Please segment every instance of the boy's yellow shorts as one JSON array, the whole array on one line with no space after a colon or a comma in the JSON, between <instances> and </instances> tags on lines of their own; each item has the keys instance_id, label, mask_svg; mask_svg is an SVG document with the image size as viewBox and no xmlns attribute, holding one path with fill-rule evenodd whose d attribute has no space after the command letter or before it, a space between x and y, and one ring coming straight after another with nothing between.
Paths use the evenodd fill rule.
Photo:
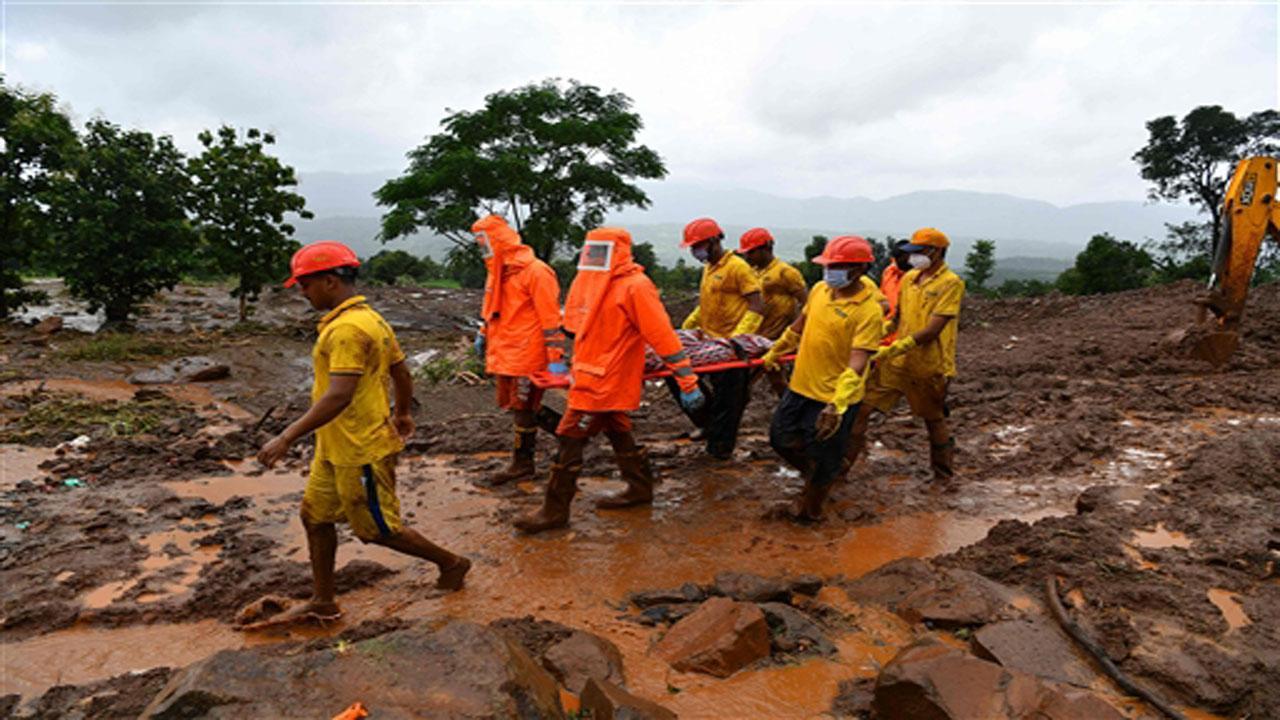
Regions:
<instances>
[{"instance_id":1,"label":"boy's yellow shorts","mask_svg":"<svg viewBox=\"0 0 1280 720\"><path fill-rule=\"evenodd\" d=\"M373 463L361 466L336 465L319 459L313 460L302 503L302 514L305 520L312 524L347 522L356 536L364 542L395 536L401 529L399 501L395 492L395 468L397 454L393 453Z\"/></svg>"}]
</instances>

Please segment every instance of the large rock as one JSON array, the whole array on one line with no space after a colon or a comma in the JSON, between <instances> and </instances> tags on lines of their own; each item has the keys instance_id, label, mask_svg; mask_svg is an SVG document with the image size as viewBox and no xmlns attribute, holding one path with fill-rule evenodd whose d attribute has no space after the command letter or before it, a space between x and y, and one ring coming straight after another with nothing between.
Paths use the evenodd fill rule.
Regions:
<instances>
[{"instance_id":1,"label":"large rock","mask_svg":"<svg viewBox=\"0 0 1280 720\"><path fill-rule=\"evenodd\" d=\"M904 558L884 565L844 585L845 590L849 598L863 604L881 605L893 611L904 598L922 589L934 587L937 582L937 573L928 563L916 558Z\"/></svg>"},{"instance_id":2,"label":"large rock","mask_svg":"<svg viewBox=\"0 0 1280 720\"><path fill-rule=\"evenodd\" d=\"M215 361L205 356L192 356L179 359L152 369L141 370L128 377L129 382L140 385L153 384L164 384L176 382L203 382L223 379L229 376L231 372L230 366Z\"/></svg>"},{"instance_id":3,"label":"large rock","mask_svg":"<svg viewBox=\"0 0 1280 720\"><path fill-rule=\"evenodd\" d=\"M894 611L911 622L927 622L938 627L953 628L985 624L1024 616L1028 610L1034 607L1034 601L1016 591L968 570L950 569L939 572L934 584L921 587L901 600Z\"/></svg>"},{"instance_id":4,"label":"large rock","mask_svg":"<svg viewBox=\"0 0 1280 720\"><path fill-rule=\"evenodd\" d=\"M715 577L714 586L715 592L736 600L755 603L776 601L785 603L790 597L790 584L777 579L763 577L751 573L739 572L720 572Z\"/></svg>"},{"instance_id":5,"label":"large rock","mask_svg":"<svg viewBox=\"0 0 1280 720\"><path fill-rule=\"evenodd\" d=\"M984 626L973 635L974 652L980 657L994 661L1006 668L1064 683L1087 687L1096 679L1097 675L1080 655L1073 643L1057 626L1042 618L998 622Z\"/></svg>"},{"instance_id":6,"label":"large rock","mask_svg":"<svg viewBox=\"0 0 1280 720\"><path fill-rule=\"evenodd\" d=\"M594 678L625 686L622 657L618 647L608 640L583 631L574 631L569 637L548 648L542 658L543 664L566 688L576 694L581 694L588 680Z\"/></svg>"},{"instance_id":7,"label":"large rock","mask_svg":"<svg viewBox=\"0 0 1280 720\"><path fill-rule=\"evenodd\" d=\"M497 631L468 622L454 621L438 629L426 623L343 646L303 652L280 647L222 651L177 673L141 715L147 719L278 717L331 718L358 699L380 720L428 717L439 719L520 719L563 718L557 684L519 645Z\"/></svg>"},{"instance_id":8,"label":"large rock","mask_svg":"<svg viewBox=\"0 0 1280 720\"><path fill-rule=\"evenodd\" d=\"M741 668L769 655L770 647L769 629L763 612L754 604L739 602L723 597L713 597L706 601L698 610L675 624L654 648L654 652L678 671L697 671L720 677L728 677Z\"/></svg>"},{"instance_id":9,"label":"large rock","mask_svg":"<svg viewBox=\"0 0 1280 720\"><path fill-rule=\"evenodd\" d=\"M1060 720L1120 720L1124 717L1106 702L1086 691L1052 685L1027 674L1006 669L943 644L933 638L926 638L901 651L882 671L876 682L873 704L874 715L880 720Z\"/></svg>"},{"instance_id":10,"label":"large rock","mask_svg":"<svg viewBox=\"0 0 1280 720\"><path fill-rule=\"evenodd\" d=\"M677 715L666 708L651 701L633 695L621 688L606 681L591 679L587 683L581 695L581 710L595 720L676 720Z\"/></svg>"},{"instance_id":11,"label":"large rock","mask_svg":"<svg viewBox=\"0 0 1280 720\"><path fill-rule=\"evenodd\" d=\"M830 656L837 654L837 649L822 629L809 616L793 607L782 603L763 603L758 605L765 616L771 632L771 647L778 652L793 654L815 654Z\"/></svg>"},{"instance_id":12,"label":"large rock","mask_svg":"<svg viewBox=\"0 0 1280 720\"><path fill-rule=\"evenodd\" d=\"M705 599L706 593L701 587L694 583L686 583L677 588L640 591L632 593L628 596L629 602L639 608L645 608L658 605L692 602L700 602Z\"/></svg>"}]
</instances>

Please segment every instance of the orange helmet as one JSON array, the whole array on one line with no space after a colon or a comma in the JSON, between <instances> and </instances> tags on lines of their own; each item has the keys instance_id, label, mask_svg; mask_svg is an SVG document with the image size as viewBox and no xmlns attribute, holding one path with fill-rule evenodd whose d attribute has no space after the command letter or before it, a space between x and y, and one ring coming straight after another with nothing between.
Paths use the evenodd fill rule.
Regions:
<instances>
[{"instance_id":1,"label":"orange helmet","mask_svg":"<svg viewBox=\"0 0 1280 720\"><path fill-rule=\"evenodd\" d=\"M344 267L358 267L360 263L355 253L348 246L336 241L319 241L300 248L293 256L290 263L291 275L284 283L284 287L292 287L303 276Z\"/></svg>"},{"instance_id":2,"label":"orange helmet","mask_svg":"<svg viewBox=\"0 0 1280 720\"><path fill-rule=\"evenodd\" d=\"M840 236L828 242L820 256L814 258L813 262L823 265L850 263L869 263L874 262L874 256L871 246L867 240L858 236Z\"/></svg>"},{"instance_id":3,"label":"orange helmet","mask_svg":"<svg viewBox=\"0 0 1280 720\"><path fill-rule=\"evenodd\" d=\"M909 244L902 249L906 252L917 252L926 247L946 248L949 247L949 239L946 234L936 228L928 227L924 227L914 232Z\"/></svg>"},{"instance_id":4,"label":"orange helmet","mask_svg":"<svg viewBox=\"0 0 1280 720\"><path fill-rule=\"evenodd\" d=\"M766 228L753 228L748 230L740 237L739 246L739 252L745 253L774 242L774 238Z\"/></svg>"},{"instance_id":5,"label":"orange helmet","mask_svg":"<svg viewBox=\"0 0 1280 720\"><path fill-rule=\"evenodd\" d=\"M724 236L724 233L716 221L710 218L699 218L692 221L685 226L683 233L683 238L680 248L687 248L711 239Z\"/></svg>"}]
</instances>

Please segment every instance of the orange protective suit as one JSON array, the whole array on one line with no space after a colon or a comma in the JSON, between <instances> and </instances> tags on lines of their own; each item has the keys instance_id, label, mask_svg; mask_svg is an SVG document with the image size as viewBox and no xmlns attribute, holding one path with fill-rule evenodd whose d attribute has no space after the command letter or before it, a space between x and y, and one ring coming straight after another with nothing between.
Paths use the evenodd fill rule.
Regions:
<instances>
[{"instance_id":1,"label":"orange protective suit","mask_svg":"<svg viewBox=\"0 0 1280 720\"><path fill-rule=\"evenodd\" d=\"M486 372L493 375L524 376L546 369L548 363L561 360L562 349L546 343L548 337L558 332L561 322L559 302L560 287L554 270L534 255L532 248L522 244L520 237L500 216L490 215L473 223L472 230L491 251L485 262L488 270L482 312L486 345Z\"/></svg>"},{"instance_id":2,"label":"orange protective suit","mask_svg":"<svg viewBox=\"0 0 1280 720\"><path fill-rule=\"evenodd\" d=\"M688 362L655 286L632 259L630 234L621 228L598 228L587 233L577 272L565 302L564 329L575 336L567 408L586 412L630 411L639 407L643 389L645 344L651 345L662 358L681 357L674 365L688 367ZM690 373L677 378L689 390L696 386L696 377Z\"/></svg>"},{"instance_id":3,"label":"orange protective suit","mask_svg":"<svg viewBox=\"0 0 1280 720\"><path fill-rule=\"evenodd\" d=\"M894 318L897 310L900 286L902 279L906 272L898 268L895 263L891 262L883 271L879 287L881 292L887 300L891 308L885 319Z\"/></svg>"}]
</instances>

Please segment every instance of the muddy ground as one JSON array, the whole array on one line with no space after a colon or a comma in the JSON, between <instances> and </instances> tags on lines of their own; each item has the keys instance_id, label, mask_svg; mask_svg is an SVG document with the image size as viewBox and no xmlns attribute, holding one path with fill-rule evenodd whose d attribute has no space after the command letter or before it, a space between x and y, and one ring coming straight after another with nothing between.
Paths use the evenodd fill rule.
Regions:
<instances>
[{"instance_id":1,"label":"muddy ground","mask_svg":"<svg viewBox=\"0 0 1280 720\"><path fill-rule=\"evenodd\" d=\"M0 328L0 581L5 588L2 624L4 710L21 715L117 717L140 711L129 700L158 691L173 669L225 648L332 637L357 623L445 616L488 622L529 615L606 636L622 649L631 690L689 717L841 717L840 684L874 676L899 648L930 629L869 608L857 609L856 631L837 639L838 656L743 671L724 681L672 670L647 652L656 631L627 619L624 599L636 590L710 581L719 570L813 574L838 585L901 557L933 557L939 566L968 569L1039 598L1047 576L1060 576L1081 620L1120 668L1182 707L1226 717L1280 717L1275 688L1280 680L1280 523L1280 286L1259 287L1250 299L1241 350L1227 367L1216 371L1171 353L1163 338L1193 317L1194 285L1184 284L1098 297L966 301L951 407L961 482L953 493L929 485L924 428L901 412L874 423L871 455L834 494L825 523L802 529L772 518L770 508L799 492L799 479L778 464L766 441L773 396L758 384L733 461L713 462L680 435L690 429L661 387L651 387L635 421L663 479L652 510L596 513L590 498L617 485L605 447L591 449L571 528L529 540L509 531L509 517L537 506L541 483L491 489L483 477L499 467L510 442L509 422L492 408L492 387L463 376L416 388L418 434L399 466L405 517L429 536L478 560L465 592L446 596L431 588L435 571L346 536L338 558L346 619L336 627L272 635L242 635L229 628L237 608L266 593L305 598L310 580L297 512L308 457L304 443L281 469L264 472L246 457L305 407L314 316L293 293L269 294L251 325L235 324L233 302L217 287L183 287L152 302L126 347L102 348L101 337L68 329L48 334L17 324ZM416 364L456 358L443 374L463 369L476 292L380 288L369 291ZM129 377L191 354L230 367L229 378L204 383L129 384ZM1150 707L1118 701L1116 688L1094 687L1130 717L1152 717ZM543 434L539 462L545 468L554 441Z\"/></svg>"}]
</instances>

